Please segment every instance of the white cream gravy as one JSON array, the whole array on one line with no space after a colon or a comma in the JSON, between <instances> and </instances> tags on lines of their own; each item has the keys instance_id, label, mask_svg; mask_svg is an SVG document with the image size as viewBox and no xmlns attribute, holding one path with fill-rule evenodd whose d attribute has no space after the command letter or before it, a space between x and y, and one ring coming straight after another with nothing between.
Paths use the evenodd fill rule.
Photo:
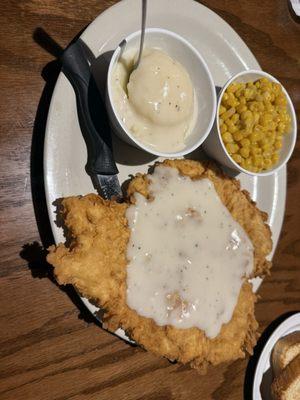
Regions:
<instances>
[{"instance_id":1,"label":"white cream gravy","mask_svg":"<svg viewBox=\"0 0 300 400\"><path fill-rule=\"evenodd\" d=\"M178 328L187 328L196 327L204 331L208 337L213 338L218 335L223 324L231 320L243 281L253 270L253 245L243 229L233 218L221 201L210 179L193 180L179 174L177 169L159 165L149 177L150 182L149 189L154 198L151 202L139 194L135 194L136 203L129 207L126 214L131 234L127 250L128 265L127 270L127 304L139 314L152 319L159 325L172 325Z\"/></svg>"}]
</instances>

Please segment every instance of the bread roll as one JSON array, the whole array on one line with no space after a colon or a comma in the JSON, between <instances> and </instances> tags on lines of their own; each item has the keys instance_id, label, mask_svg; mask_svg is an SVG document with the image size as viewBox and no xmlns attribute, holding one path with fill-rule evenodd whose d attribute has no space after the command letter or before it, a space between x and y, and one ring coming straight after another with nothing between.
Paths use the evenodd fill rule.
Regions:
<instances>
[{"instance_id":1,"label":"bread roll","mask_svg":"<svg viewBox=\"0 0 300 400\"><path fill-rule=\"evenodd\" d=\"M300 354L294 358L277 377L276 377L271 386L271 390L272 394L274 400L300 400Z\"/></svg>"},{"instance_id":2,"label":"bread roll","mask_svg":"<svg viewBox=\"0 0 300 400\"><path fill-rule=\"evenodd\" d=\"M297 356L300 354L300 331L296 331L278 340L278 342L276 343L272 352L272 362L273 374L276 378L282 370ZM300 400L300 396L299 399Z\"/></svg>"}]
</instances>

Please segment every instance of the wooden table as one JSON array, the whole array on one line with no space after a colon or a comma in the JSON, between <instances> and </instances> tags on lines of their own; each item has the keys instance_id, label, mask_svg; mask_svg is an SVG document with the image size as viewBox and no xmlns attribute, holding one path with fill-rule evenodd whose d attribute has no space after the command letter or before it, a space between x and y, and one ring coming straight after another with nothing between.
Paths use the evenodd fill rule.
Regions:
<instances>
[{"instance_id":1,"label":"wooden table","mask_svg":"<svg viewBox=\"0 0 300 400\"><path fill-rule=\"evenodd\" d=\"M0 399L4 400L133 399L156 400L179 399L241 400L244 394L250 400L251 377L254 361L250 362L245 376L248 360L240 360L229 366L211 368L206 376L199 376L196 371L169 362L135 347L131 347L112 335L102 330L84 308L71 288L61 289L55 284L42 245L47 246L53 242L46 212L42 173L42 158L45 124L50 98L58 72L54 57L41 46L47 47L41 27L63 47L101 12L115 1L75 0L2 0L1 5L0 27L1 37L1 59L0 74L2 94L0 99L1 119L0 145L1 185L0 221L1 229L0 308ZM300 105L300 25L291 19L286 0L239 0L207 0L202 2L224 18L246 42L263 68L280 79L290 93L299 115ZM282 314L300 309L300 147L299 142L288 165L288 192L285 218L281 236L274 260L272 275L265 280L259 291L261 299L255 308L261 331Z\"/></svg>"}]
</instances>

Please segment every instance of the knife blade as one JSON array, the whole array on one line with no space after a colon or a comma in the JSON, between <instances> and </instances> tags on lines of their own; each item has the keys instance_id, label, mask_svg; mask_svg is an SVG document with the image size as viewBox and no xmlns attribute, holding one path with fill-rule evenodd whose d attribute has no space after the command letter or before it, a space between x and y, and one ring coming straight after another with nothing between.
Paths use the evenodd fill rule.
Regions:
<instances>
[{"instance_id":1,"label":"knife blade","mask_svg":"<svg viewBox=\"0 0 300 400\"><path fill-rule=\"evenodd\" d=\"M94 187L101 196L106 199L115 199L119 201L122 199L122 192L118 178L118 170L113 157L111 141L111 134L106 110L99 93L93 100L92 104L96 105L98 114L101 114L101 124L95 124L91 114L91 105L89 96L93 85L95 95L96 84L92 85L93 79L90 66L85 48L86 46L79 38L75 43L71 44L64 52L61 58L62 66L62 71L70 82L75 92L79 123L87 148L87 161L85 169L91 178ZM89 51L89 58L91 53Z\"/></svg>"}]
</instances>

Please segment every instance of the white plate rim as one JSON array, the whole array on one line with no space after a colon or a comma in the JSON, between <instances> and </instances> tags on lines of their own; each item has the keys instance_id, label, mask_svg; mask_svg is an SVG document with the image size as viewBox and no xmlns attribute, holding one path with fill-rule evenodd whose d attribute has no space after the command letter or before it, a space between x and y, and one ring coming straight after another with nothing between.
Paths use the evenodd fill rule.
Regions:
<instances>
[{"instance_id":1,"label":"white plate rim","mask_svg":"<svg viewBox=\"0 0 300 400\"><path fill-rule=\"evenodd\" d=\"M203 13L208 15L212 20L221 25L226 37L234 42L238 42L242 56L239 55L241 63L247 68L247 62L251 64L251 68L261 69L255 57L243 40L233 29L230 25L214 12L205 6L192 0L150 0L157 5L162 1L175 3L191 7L196 5L198 12L201 7ZM46 123L44 146L44 182L46 199L50 223L54 238L56 243L58 243L57 227L54 220L53 215L50 191L51 186L47 172L49 169L48 167L50 148L49 144L51 136L51 125L50 120L55 110L55 99L60 86L65 85L66 78L62 72L60 72L53 92ZM278 220L279 222L277 229L279 233L273 245L273 249L270 258L272 257L275 251L282 225L285 210L286 192L286 167L284 166L279 172L274 174L275 191L277 190L278 203L281 205L280 207ZM115 4L107 9L96 17L89 25L80 36L82 40L88 42L90 33L100 23L102 18L111 15L117 8L129 6L134 0L125 0ZM80 297L93 315L97 308L90 303L84 297ZM256 291L262 281L258 279L254 285ZM244 59L248 60L246 63ZM273 211L273 216L275 215Z\"/></svg>"}]
</instances>

